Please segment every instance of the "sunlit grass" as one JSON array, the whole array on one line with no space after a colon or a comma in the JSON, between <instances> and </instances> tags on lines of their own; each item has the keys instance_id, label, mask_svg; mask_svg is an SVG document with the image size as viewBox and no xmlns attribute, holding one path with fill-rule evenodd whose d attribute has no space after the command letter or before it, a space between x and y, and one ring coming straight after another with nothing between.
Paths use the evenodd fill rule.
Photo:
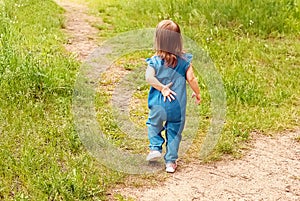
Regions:
<instances>
[{"instance_id":1,"label":"sunlit grass","mask_svg":"<svg viewBox=\"0 0 300 201\"><path fill-rule=\"evenodd\" d=\"M170 18L179 23L185 35L191 38L209 53L223 79L227 97L227 116L223 134L216 149L215 155L237 153L242 141L248 140L251 132L273 133L295 128L299 125L299 98L300 84L298 78L300 74L299 67L299 40L297 36L300 32L300 24L299 1L288 1L284 0L278 1L267 0L263 1L228 1L224 2L216 1L154 1L149 2L141 1L132 1L126 2L115 0L102 2L89 0L94 10L98 10L98 15L102 17L105 25L101 28L100 33L103 37L109 37L125 31L141 28L155 27L160 20ZM201 107L201 119L206 119L200 127L199 133L200 139L196 141L195 149L201 144L201 140L206 131L210 116L209 112L210 100L205 87L205 83L198 76L203 95L203 103ZM131 115L144 117L144 106L139 105L132 108ZM136 91L136 101L147 99L147 91ZM142 123L141 119L135 118L136 122ZM130 60L126 66L130 67Z\"/></svg>"},{"instance_id":2,"label":"sunlit grass","mask_svg":"<svg viewBox=\"0 0 300 201\"><path fill-rule=\"evenodd\" d=\"M114 184L123 182L124 174L112 171L102 166L91 157L82 145L74 128L71 109L74 82L79 65L64 49L62 45L66 41L60 29L64 26L63 10L50 0L39 1L35 0L0 1L0 137L0 200L105 200L108 187ZM210 159L218 159L224 154L238 155L238 151L244 142L248 140L252 132L272 133L295 128L299 125L300 108L299 33L299 1L276 0L252 1L194 1L190 0L174 1L156 0L152 1L138 0L127 1L113 0L105 1L87 0L93 8L92 13L102 17L105 24L93 25L99 28L101 37L109 37L131 29L155 27L161 19L172 18L180 24L184 34L192 39L210 54L223 79L227 97L227 114L225 127L218 145ZM120 130L110 107L112 91L120 79L113 79L108 72L104 72L101 80L96 100L99 123L109 139L117 146L135 153L145 153L149 142L130 139ZM205 83L198 77L202 92L203 103L200 107L200 125L197 137L187 154L187 161L198 157L199 146L206 133L211 119L210 108L210 98ZM139 83L131 101L130 120L143 128L147 116L146 98L149 86L145 83ZM128 55L115 63L125 71L132 72L147 65L142 61L153 53L142 53ZM138 186L145 180L154 182L148 177L142 175ZM140 78L144 72L138 72Z\"/></svg>"},{"instance_id":3,"label":"sunlit grass","mask_svg":"<svg viewBox=\"0 0 300 201\"><path fill-rule=\"evenodd\" d=\"M73 85L79 65L65 50L62 44L66 41L61 30L64 21L63 12L53 1L47 0L41 1L33 0L15 1L5 0L0 13L0 136L0 200L103 200L106 196L106 189L110 184L120 180L124 175L109 170L101 165L92 158L82 145L74 128L71 109L73 90Z\"/></svg>"}]
</instances>

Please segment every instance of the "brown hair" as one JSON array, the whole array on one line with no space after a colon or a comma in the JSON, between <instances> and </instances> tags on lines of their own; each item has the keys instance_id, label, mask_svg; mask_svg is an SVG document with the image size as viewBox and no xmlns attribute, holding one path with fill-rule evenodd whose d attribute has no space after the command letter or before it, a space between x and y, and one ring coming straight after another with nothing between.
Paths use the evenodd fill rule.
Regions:
<instances>
[{"instance_id":1,"label":"brown hair","mask_svg":"<svg viewBox=\"0 0 300 201\"><path fill-rule=\"evenodd\" d=\"M171 20L163 20L158 24L156 28L155 43L156 55L160 56L161 58L165 60L167 66L170 66L175 67L177 64L177 56L181 56L183 51L182 38L180 29L179 25Z\"/></svg>"}]
</instances>

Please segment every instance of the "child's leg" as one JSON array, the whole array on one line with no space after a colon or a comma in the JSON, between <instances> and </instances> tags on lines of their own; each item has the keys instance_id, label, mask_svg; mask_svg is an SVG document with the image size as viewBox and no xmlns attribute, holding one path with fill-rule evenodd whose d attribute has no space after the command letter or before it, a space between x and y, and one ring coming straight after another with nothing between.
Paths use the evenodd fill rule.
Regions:
<instances>
[{"instance_id":1,"label":"child's leg","mask_svg":"<svg viewBox=\"0 0 300 201\"><path fill-rule=\"evenodd\" d=\"M156 150L162 152L162 146L165 141L161 134L161 130L162 132L163 128L159 131L159 129L157 129L157 127L151 125L150 127L148 124L148 137L150 142L149 146L150 150Z\"/></svg>"},{"instance_id":2,"label":"child's leg","mask_svg":"<svg viewBox=\"0 0 300 201\"><path fill-rule=\"evenodd\" d=\"M149 148L151 149L149 150L156 150L161 152L162 150L162 146L165 141L161 134L162 131L164 130L163 123L164 122L166 118L166 114L163 108L158 106L159 107L153 107L150 111L149 117L147 123L146 123L148 127L148 138L150 142Z\"/></svg>"},{"instance_id":3,"label":"child's leg","mask_svg":"<svg viewBox=\"0 0 300 201\"><path fill-rule=\"evenodd\" d=\"M181 136L183 130L185 121L183 119L182 121L176 122L167 122L166 125L166 141L167 139L166 146L166 153L164 157L166 163L175 163L178 158L178 154L179 146L182 136L182 134Z\"/></svg>"}]
</instances>

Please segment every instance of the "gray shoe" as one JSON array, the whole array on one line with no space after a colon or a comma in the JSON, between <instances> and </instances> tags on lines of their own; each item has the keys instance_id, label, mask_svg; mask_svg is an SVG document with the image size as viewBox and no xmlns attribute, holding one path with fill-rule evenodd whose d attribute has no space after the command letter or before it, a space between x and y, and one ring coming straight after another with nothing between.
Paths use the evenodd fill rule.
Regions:
<instances>
[{"instance_id":1,"label":"gray shoe","mask_svg":"<svg viewBox=\"0 0 300 201\"><path fill-rule=\"evenodd\" d=\"M159 159L159 157L160 159L162 155L161 152L160 152L156 150L151 150L146 159L148 161L155 161Z\"/></svg>"}]
</instances>

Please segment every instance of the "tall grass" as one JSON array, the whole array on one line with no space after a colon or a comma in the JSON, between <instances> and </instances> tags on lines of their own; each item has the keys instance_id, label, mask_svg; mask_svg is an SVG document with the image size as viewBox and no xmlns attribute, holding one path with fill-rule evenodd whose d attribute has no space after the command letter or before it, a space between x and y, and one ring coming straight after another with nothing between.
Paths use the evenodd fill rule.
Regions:
<instances>
[{"instance_id":1,"label":"tall grass","mask_svg":"<svg viewBox=\"0 0 300 201\"><path fill-rule=\"evenodd\" d=\"M62 45L66 41L60 29L63 25L63 10L50 0L5 0L0 5L0 110L0 200L104 200L106 187L122 176L118 173L114 173L96 163L83 147L74 129L71 111L71 102L75 77L79 64L67 54Z\"/></svg>"},{"instance_id":2,"label":"tall grass","mask_svg":"<svg viewBox=\"0 0 300 201\"><path fill-rule=\"evenodd\" d=\"M193 0L174 0L170 1L162 0L155 0L151 1L143 0L139 1L135 0L123 2L118 0L102 1L88 0L93 5L98 4L98 11L103 14L104 20L107 24L117 25L114 30L118 32L145 26L155 26L157 21L168 18L171 18L183 26L191 26L196 29L199 26L204 26L201 28L226 27L232 29L239 29L246 33L254 34L260 36L267 36L271 34L280 34L299 33L300 25L300 7L298 0L250 0L240 1L234 0L224 1L214 0L210 1L204 0L197 1Z\"/></svg>"}]
</instances>

